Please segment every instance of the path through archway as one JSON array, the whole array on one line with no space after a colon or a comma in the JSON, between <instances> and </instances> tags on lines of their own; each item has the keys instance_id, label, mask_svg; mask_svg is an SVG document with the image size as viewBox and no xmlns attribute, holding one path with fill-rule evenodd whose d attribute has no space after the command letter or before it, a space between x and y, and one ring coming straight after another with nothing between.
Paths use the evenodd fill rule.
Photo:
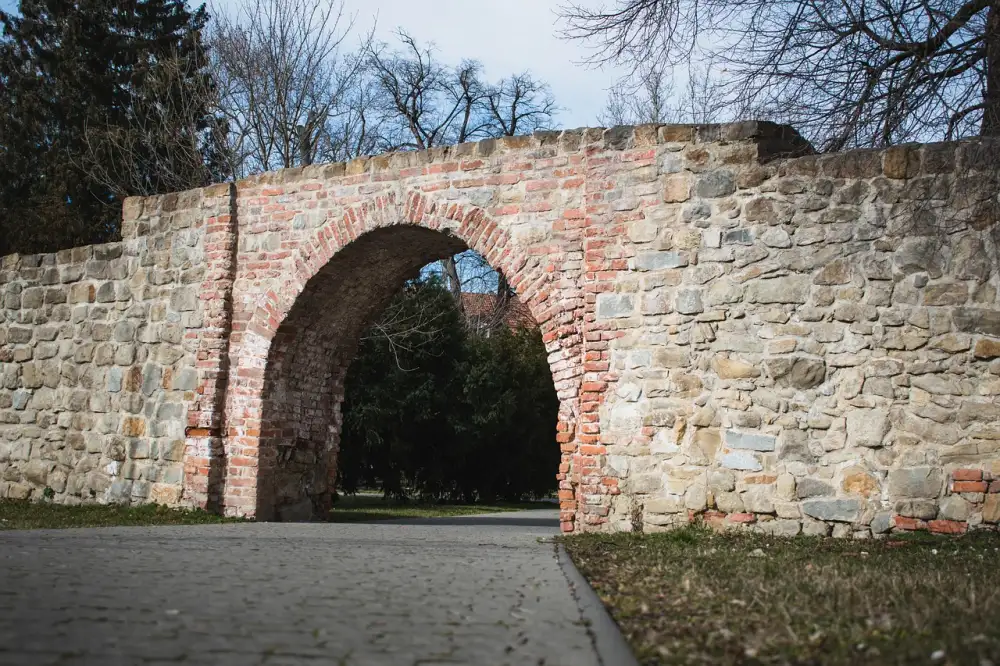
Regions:
<instances>
[{"instance_id":1,"label":"path through archway","mask_svg":"<svg viewBox=\"0 0 1000 666\"><path fill-rule=\"evenodd\" d=\"M576 493L570 472L578 407L579 365L559 328L565 308L553 294L544 258L521 255L507 237L477 209L466 211L454 206L440 214L422 201L415 207L412 197L406 210L420 212L399 216L408 223L383 224L365 223L372 218L364 211L381 210L380 203L344 219L358 221L341 247L322 236L312 245L318 256L311 257L300 289L292 286L280 297L272 293L249 311L236 313L230 356L235 373L227 399L227 431L224 503L227 514L255 515L258 519L298 520L317 515L328 509L335 475L341 423L340 409L346 371L357 350L360 334L408 278L415 277L426 263L472 248L480 252L494 268L504 273L541 328L549 355L549 363L561 404L553 446L562 446L562 460L558 472L565 522L572 522Z\"/></svg>"}]
</instances>

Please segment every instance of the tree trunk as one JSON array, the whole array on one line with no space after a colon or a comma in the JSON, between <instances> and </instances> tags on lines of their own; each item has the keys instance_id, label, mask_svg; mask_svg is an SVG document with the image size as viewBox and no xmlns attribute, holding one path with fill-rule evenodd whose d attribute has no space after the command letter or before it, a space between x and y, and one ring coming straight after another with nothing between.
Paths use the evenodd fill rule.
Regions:
<instances>
[{"instance_id":1,"label":"tree trunk","mask_svg":"<svg viewBox=\"0 0 1000 666\"><path fill-rule=\"evenodd\" d=\"M312 150L310 132L310 128L307 126L300 125L296 127L300 166L308 166L312 164Z\"/></svg>"},{"instance_id":2,"label":"tree trunk","mask_svg":"<svg viewBox=\"0 0 1000 666\"><path fill-rule=\"evenodd\" d=\"M988 11L986 23L986 62L985 66L986 82L986 88L984 96L984 112L981 130L982 136L1000 136L1000 1L991 3Z\"/></svg>"},{"instance_id":3,"label":"tree trunk","mask_svg":"<svg viewBox=\"0 0 1000 666\"><path fill-rule=\"evenodd\" d=\"M512 291L508 282L503 272L497 271L498 279L495 304L491 319L492 325L498 328L506 325L506 316L510 303Z\"/></svg>"},{"instance_id":4,"label":"tree trunk","mask_svg":"<svg viewBox=\"0 0 1000 666\"><path fill-rule=\"evenodd\" d=\"M511 293L511 288L503 272L497 271L498 276L497 293L497 301L504 305L509 300Z\"/></svg>"},{"instance_id":5,"label":"tree trunk","mask_svg":"<svg viewBox=\"0 0 1000 666\"><path fill-rule=\"evenodd\" d=\"M448 257L441 260L441 265L447 281L449 289L456 302L456 306L460 312L464 311L461 294L461 285L454 257Z\"/></svg>"}]
</instances>

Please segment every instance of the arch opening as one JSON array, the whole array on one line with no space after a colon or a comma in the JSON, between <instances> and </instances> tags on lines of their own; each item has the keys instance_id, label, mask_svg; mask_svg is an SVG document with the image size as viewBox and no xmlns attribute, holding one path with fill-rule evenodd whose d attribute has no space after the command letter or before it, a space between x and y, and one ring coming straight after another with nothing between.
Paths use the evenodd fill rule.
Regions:
<instances>
[{"instance_id":1,"label":"arch opening","mask_svg":"<svg viewBox=\"0 0 1000 666\"><path fill-rule=\"evenodd\" d=\"M365 232L339 250L307 282L276 329L267 350L260 404L261 414L257 454L255 514L259 520L306 520L327 514L335 486L343 423L341 410L345 389L345 378L365 330L381 314L406 281L419 277L422 266L469 249L464 241L451 233L417 226L405 225L382 227ZM558 352L549 356L550 372L555 376ZM552 447L559 446L555 429L552 433ZM562 453L568 467L568 454Z\"/></svg>"}]
</instances>

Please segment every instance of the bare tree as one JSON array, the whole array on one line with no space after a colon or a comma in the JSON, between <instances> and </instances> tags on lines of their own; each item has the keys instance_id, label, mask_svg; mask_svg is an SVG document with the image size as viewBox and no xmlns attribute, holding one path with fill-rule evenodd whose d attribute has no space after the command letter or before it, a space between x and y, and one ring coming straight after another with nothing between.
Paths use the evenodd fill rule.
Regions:
<instances>
[{"instance_id":1,"label":"bare tree","mask_svg":"<svg viewBox=\"0 0 1000 666\"><path fill-rule=\"evenodd\" d=\"M403 48L394 50L384 43L371 48L368 59L369 70L381 95L383 110L394 115L410 136L400 147L422 149L486 138L522 134L550 127L558 110L548 85L535 79L527 72L506 77L495 84L484 83L481 64L473 60L466 60L453 67L439 63L432 47L423 47L409 34L401 29L397 34Z\"/></svg>"},{"instance_id":2,"label":"bare tree","mask_svg":"<svg viewBox=\"0 0 1000 666\"><path fill-rule=\"evenodd\" d=\"M402 363L400 354L411 354L427 346L443 331L446 324L440 310L434 311L422 305L414 311L412 302L406 302L397 297L393 299L379 317L362 336L362 340L382 339L386 342L399 370L410 371ZM411 284L404 284L402 293L415 288Z\"/></svg>"},{"instance_id":3,"label":"bare tree","mask_svg":"<svg viewBox=\"0 0 1000 666\"><path fill-rule=\"evenodd\" d=\"M489 87L485 96L491 134L495 136L511 136L549 129L558 110L550 88L546 83L535 80L528 71L501 80L495 85Z\"/></svg>"},{"instance_id":4,"label":"bare tree","mask_svg":"<svg viewBox=\"0 0 1000 666\"><path fill-rule=\"evenodd\" d=\"M345 121L357 122L359 110L350 103L366 102L355 89L360 78L362 59L343 52L344 42L354 23L344 18L342 0L241 0L231 14L217 10L210 41L219 92L219 104L229 127L228 146L231 173L236 177L338 157L371 144L363 134L359 138L356 125L344 127Z\"/></svg>"},{"instance_id":5,"label":"bare tree","mask_svg":"<svg viewBox=\"0 0 1000 666\"><path fill-rule=\"evenodd\" d=\"M424 149L490 137L511 136L548 127L558 110L548 86L536 80L527 72L502 79L495 85L484 84L481 64L470 59L452 67L437 61L433 48L421 46L407 31L398 30L401 49L392 49L386 44L372 45L367 58L367 72L372 78L379 107L385 116L394 116L404 138L399 141L397 148ZM440 271L459 308L463 307L461 294L468 286L464 273L474 252L441 259ZM478 275L482 266L469 269Z\"/></svg>"},{"instance_id":6,"label":"bare tree","mask_svg":"<svg viewBox=\"0 0 1000 666\"><path fill-rule=\"evenodd\" d=\"M388 114L393 115L409 135L399 147L422 150L446 144L459 143L484 136L486 125L480 111L485 93L480 77L481 65L475 61L463 61L458 67L448 67L435 60L433 48L420 46L413 37L401 29L397 32L403 50L392 50L385 44L373 45L368 55L368 67L380 95L382 109Z\"/></svg>"},{"instance_id":7,"label":"bare tree","mask_svg":"<svg viewBox=\"0 0 1000 666\"><path fill-rule=\"evenodd\" d=\"M882 146L907 140L1000 134L1000 0L616 0L610 9L593 9L573 4L562 8L566 37L585 40L595 48L591 62L654 63L665 68L708 58L721 63L726 71L718 90L734 115L768 117L795 125L824 150L835 150L859 146Z\"/></svg>"},{"instance_id":8,"label":"bare tree","mask_svg":"<svg viewBox=\"0 0 1000 666\"><path fill-rule=\"evenodd\" d=\"M713 65L711 61L701 66L689 66L685 92L677 101L675 109L676 117L675 122L685 122L705 124L719 122L721 118L726 117L726 108L718 93L718 86L713 77Z\"/></svg>"},{"instance_id":9,"label":"bare tree","mask_svg":"<svg viewBox=\"0 0 1000 666\"><path fill-rule=\"evenodd\" d=\"M610 89L605 108L598 117L600 123L607 126L644 124L683 123L710 123L718 121L724 110L720 105L716 93L716 85L711 76L711 67L689 67L682 93L678 93L671 75L677 68L670 70L661 66L641 66L633 77L626 77Z\"/></svg>"},{"instance_id":10,"label":"bare tree","mask_svg":"<svg viewBox=\"0 0 1000 666\"><path fill-rule=\"evenodd\" d=\"M413 38L401 29L397 34L406 51L389 51L386 43L373 46L368 56L369 69L374 79L383 109L388 113L395 114L413 139L405 140L401 147L426 149L446 141L445 135L458 110L456 105L445 111L440 108L440 97L445 88L444 82L445 74L444 68L434 60L432 50L420 47Z\"/></svg>"},{"instance_id":11,"label":"bare tree","mask_svg":"<svg viewBox=\"0 0 1000 666\"><path fill-rule=\"evenodd\" d=\"M530 326L531 316L526 307L516 299L516 293L502 272L493 268L480 253L469 250L441 261L430 272L438 273L461 306L466 325L474 333L488 333L514 321ZM469 307L465 307L467 296L471 299Z\"/></svg>"},{"instance_id":12,"label":"bare tree","mask_svg":"<svg viewBox=\"0 0 1000 666\"><path fill-rule=\"evenodd\" d=\"M669 105L674 95L673 81L665 75L665 68L656 66L646 66L637 71L636 80L627 77L619 82L609 90L605 108L598 117L600 123L607 126L615 126L641 124L657 124L677 122L675 115Z\"/></svg>"},{"instance_id":13,"label":"bare tree","mask_svg":"<svg viewBox=\"0 0 1000 666\"><path fill-rule=\"evenodd\" d=\"M98 118L96 122L86 124L83 135L83 149L77 164L94 181L99 183L119 199L133 195L151 195L200 187L227 176L219 148L224 142L225 129L220 120L205 113L217 109L215 91L212 81L201 73L204 64L199 53L185 58L174 56L159 60L137 84L123 87L121 92L125 100L120 107L126 118Z\"/></svg>"},{"instance_id":14,"label":"bare tree","mask_svg":"<svg viewBox=\"0 0 1000 666\"><path fill-rule=\"evenodd\" d=\"M442 271L445 277L448 288L455 300L456 306L461 312L463 310L462 291L462 284L458 270L455 257L447 257L441 260Z\"/></svg>"}]
</instances>

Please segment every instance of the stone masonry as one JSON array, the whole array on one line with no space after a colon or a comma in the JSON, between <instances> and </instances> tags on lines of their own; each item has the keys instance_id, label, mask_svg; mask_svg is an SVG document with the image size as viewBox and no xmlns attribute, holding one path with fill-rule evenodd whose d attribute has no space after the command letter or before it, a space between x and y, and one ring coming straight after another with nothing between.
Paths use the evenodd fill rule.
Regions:
<instances>
[{"instance_id":1,"label":"stone masonry","mask_svg":"<svg viewBox=\"0 0 1000 666\"><path fill-rule=\"evenodd\" d=\"M365 325L420 265L466 248L476 249L507 276L543 332L561 408L555 438L563 453L558 473L563 530L628 530L639 519L648 532L694 521L779 534L871 535L913 528L953 534L1000 523L1000 327L995 142L979 140L817 156L792 129L763 122L705 126L649 126L547 133L287 170L190 192L125 201L122 242L41 255L4 257L0 270L0 496L78 502L160 502L272 519L307 519L328 507L335 479L343 379Z\"/></svg>"}]
</instances>

